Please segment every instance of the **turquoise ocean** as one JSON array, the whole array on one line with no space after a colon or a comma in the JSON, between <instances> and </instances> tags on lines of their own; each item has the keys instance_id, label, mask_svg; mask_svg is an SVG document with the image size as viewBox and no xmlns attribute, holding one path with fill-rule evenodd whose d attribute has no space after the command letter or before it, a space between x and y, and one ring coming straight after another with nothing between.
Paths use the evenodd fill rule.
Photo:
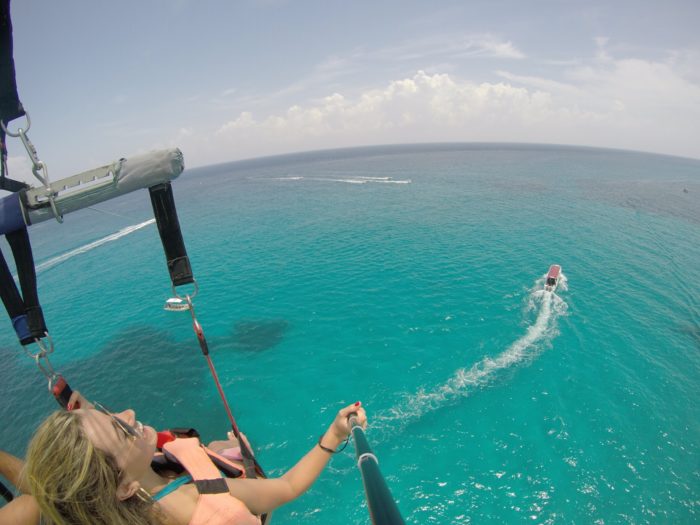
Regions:
<instances>
[{"instance_id":1,"label":"turquoise ocean","mask_svg":"<svg viewBox=\"0 0 700 525\"><path fill-rule=\"evenodd\" d=\"M366 434L407 523L699 523L700 510L700 161L616 150L508 144L444 144L362 148L289 155L186 170L173 184L182 229L199 289L195 304L221 379L239 423L269 475L280 475L311 448L342 406L361 399L371 420ZM66 216L64 225L49 221L30 228L42 304L55 347L52 363L76 389L114 409L134 408L140 420L157 428L193 426L208 440L224 437L228 421L193 334L188 314L163 311L171 286L146 190ZM1 447L21 456L37 423L56 408L43 379L18 343L5 316L0 323ZM351 447L336 456L308 493L274 513L275 524L369 524L361 480ZM565 278L555 294L543 292L543 277L552 263L561 264Z\"/></svg>"}]
</instances>

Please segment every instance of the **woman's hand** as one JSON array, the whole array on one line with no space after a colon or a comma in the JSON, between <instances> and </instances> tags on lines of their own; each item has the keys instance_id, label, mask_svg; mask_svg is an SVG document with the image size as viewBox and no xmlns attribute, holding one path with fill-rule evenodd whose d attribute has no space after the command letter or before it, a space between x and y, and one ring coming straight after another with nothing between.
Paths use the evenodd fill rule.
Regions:
<instances>
[{"instance_id":1,"label":"woman's hand","mask_svg":"<svg viewBox=\"0 0 700 525\"><path fill-rule=\"evenodd\" d=\"M93 409L94 405L87 400L79 391L73 390L66 407L69 411L77 409Z\"/></svg>"},{"instance_id":2,"label":"woman's hand","mask_svg":"<svg viewBox=\"0 0 700 525\"><path fill-rule=\"evenodd\" d=\"M366 412L359 401L342 409L338 413L334 421L329 428L329 432L333 434L339 441L343 441L347 438L351 431L351 427L349 421L349 416L354 413L358 423L362 428L366 428L367 424L367 419Z\"/></svg>"}]
</instances>

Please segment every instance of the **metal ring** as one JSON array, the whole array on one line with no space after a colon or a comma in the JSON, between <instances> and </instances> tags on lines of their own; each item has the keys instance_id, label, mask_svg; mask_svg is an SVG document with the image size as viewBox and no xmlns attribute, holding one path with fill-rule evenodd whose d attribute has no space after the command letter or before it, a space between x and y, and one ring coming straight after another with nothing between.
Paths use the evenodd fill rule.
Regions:
<instances>
[{"instance_id":1,"label":"metal ring","mask_svg":"<svg viewBox=\"0 0 700 525\"><path fill-rule=\"evenodd\" d=\"M43 344L40 338L34 338L34 343L38 346L39 350L35 352L30 351L26 345L22 347L25 353L31 358L35 360L39 359L48 355L54 352L54 346L53 341L50 335L45 331L45 336L48 340L49 344L48 348Z\"/></svg>"},{"instance_id":2,"label":"metal ring","mask_svg":"<svg viewBox=\"0 0 700 525\"><path fill-rule=\"evenodd\" d=\"M198 285L195 279L193 279L194 290L192 294L186 294L184 298L177 293L176 286L172 284L172 289L174 296L175 297L182 300L189 300L190 303L194 296L195 298L198 292Z\"/></svg>"},{"instance_id":3,"label":"metal ring","mask_svg":"<svg viewBox=\"0 0 700 525\"><path fill-rule=\"evenodd\" d=\"M25 116L27 121L27 125L26 129L18 128L18 133L12 133L6 126L4 121L0 121L0 125L1 125L3 130L8 136L18 138L24 133L28 132L31 126L31 122L30 120L29 113L25 112Z\"/></svg>"}]
</instances>

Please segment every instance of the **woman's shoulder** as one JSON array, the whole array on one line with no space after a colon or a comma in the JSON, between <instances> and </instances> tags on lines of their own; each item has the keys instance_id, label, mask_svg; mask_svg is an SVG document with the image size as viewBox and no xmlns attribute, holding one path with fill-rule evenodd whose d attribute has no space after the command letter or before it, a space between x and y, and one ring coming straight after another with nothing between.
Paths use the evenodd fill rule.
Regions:
<instances>
[{"instance_id":1,"label":"woman's shoulder","mask_svg":"<svg viewBox=\"0 0 700 525\"><path fill-rule=\"evenodd\" d=\"M195 486L191 483L181 485L175 490L166 495L156 502L162 512L166 515L167 519L166 523L169 525L188 525L195 509L198 497L198 493Z\"/></svg>"},{"instance_id":2,"label":"woman's shoulder","mask_svg":"<svg viewBox=\"0 0 700 525\"><path fill-rule=\"evenodd\" d=\"M35 499L30 495L20 495L4 506L0 510L0 525L37 525L40 520L40 509Z\"/></svg>"}]
</instances>

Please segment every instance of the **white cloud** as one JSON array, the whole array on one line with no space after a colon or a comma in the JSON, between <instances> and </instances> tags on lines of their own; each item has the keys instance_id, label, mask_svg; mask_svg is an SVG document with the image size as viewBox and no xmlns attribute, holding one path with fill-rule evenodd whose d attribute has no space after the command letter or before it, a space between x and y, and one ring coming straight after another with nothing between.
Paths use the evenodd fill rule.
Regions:
<instances>
[{"instance_id":1,"label":"white cloud","mask_svg":"<svg viewBox=\"0 0 700 525\"><path fill-rule=\"evenodd\" d=\"M413 72L419 68L424 71L437 72L445 72L453 69L452 60L457 62L473 58L506 59L522 60L526 56L511 42L489 33L483 34L448 34L419 38L415 37L396 45L380 48L371 48L359 47L342 56L333 55L315 65L308 73L289 85L265 96L267 100L283 100L293 95L299 95L313 90L332 89L340 83L347 83L365 74L368 69L377 68L385 70L399 66ZM258 98L251 101L259 104L263 99ZM444 66L438 70L438 65Z\"/></svg>"},{"instance_id":2,"label":"white cloud","mask_svg":"<svg viewBox=\"0 0 700 525\"><path fill-rule=\"evenodd\" d=\"M503 141L561 143L624 148L700 157L700 147L695 140L700 133L700 87L677 69L678 54L663 62L614 58L600 53L587 64L565 68L563 80L498 71L503 81L475 83L452 74L418 72L412 76L388 82L383 86L353 94L337 92L304 104L295 104L280 112L271 113L243 111L208 136L181 134L179 138L187 143L194 157L189 165L195 165L293 151L372 144L437 141Z\"/></svg>"},{"instance_id":3,"label":"white cloud","mask_svg":"<svg viewBox=\"0 0 700 525\"><path fill-rule=\"evenodd\" d=\"M511 59L522 59L526 56L511 43L491 34L479 34L459 35L451 34L436 37L422 38L415 38L405 42L400 45L373 51L367 55L377 59L395 61L399 60L404 61L414 60L437 56L444 58L449 57L463 58L470 57L480 57Z\"/></svg>"},{"instance_id":4,"label":"white cloud","mask_svg":"<svg viewBox=\"0 0 700 525\"><path fill-rule=\"evenodd\" d=\"M503 71L496 71L499 76L517 84L529 86L546 91L550 93L566 93L573 96L579 96L584 93L581 89L574 85L550 79L534 76L518 75Z\"/></svg>"}]
</instances>

